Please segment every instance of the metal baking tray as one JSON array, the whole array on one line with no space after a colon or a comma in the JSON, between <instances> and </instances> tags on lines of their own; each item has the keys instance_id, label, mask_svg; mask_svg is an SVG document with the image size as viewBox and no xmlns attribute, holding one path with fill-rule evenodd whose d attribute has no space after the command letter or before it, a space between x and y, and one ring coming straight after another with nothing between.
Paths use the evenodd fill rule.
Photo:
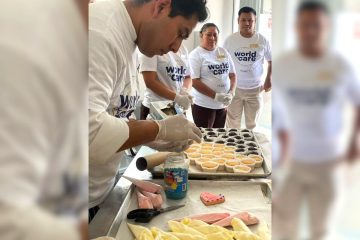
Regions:
<instances>
[{"instance_id":1,"label":"metal baking tray","mask_svg":"<svg viewBox=\"0 0 360 240\"><path fill-rule=\"evenodd\" d=\"M153 119L158 120L162 120L172 115L168 115L164 112L161 110L170 107L174 109L176 113L176 114L173 115L181 114L183 113L179 106L172 101L157 101L153 102L150 102L150 114Z\"/></svg>"},{"instance_id":2,"label":"metal baking tray","mask_svg":"<svg viewBox=\"0 0 360 240\"><path fill-rule=\"evenodd\" d=\"M168 231L167 223L169 220L176 219L196 214L216 212L227 212L231 214L246 211L256 216L262 222L266 222L271 230L271 195L270 180L265 181L212 181L190 180L189 183L190 186L186 198L179 200L167 200L163 207L174 205L185 204L185 207L169 212L161 214L152 219L150 223L135 223L131 220L126 219L127 213L137 207L137 202L134 185L131 187L114 222L110 230L108 235L120 240L133 240L134 238L127 226L127 222L134 224L138 224L149 228L155 226L163 230ZM205 206L200 199L200 193L205 191L216 193L220 193L224 195L226 199L224 203L211 206ZM252 231L256 231L257 225L249 227ZM155 183L162 184L162 180L155 180Z\"/></svg>"},{"instance_id":3,"label":"metal baking tray","mask_svg":"<svg viewBox=\"0 0 360 240\"><path fill-rule=\"evenodd\" d=\"M264 160L262 166L253 170L252 172L248 173L232 173L224 171L218 171L214 173L204 172L200 170L193 165L189 165L189 178L192 179L237 179L244 180L252 178L265 178L271 175L271 169L268 165L271 161L271 153L265 154L261 145L258 139L257 134L250 130L246 130L250 136L246 141L251 141L255 142L259 146L258 150L258 154L262 156ZM225 132L222 132L211 139L214 142L221 140L224 135L235 132L239 133L245 130L235 129L220 129ZM155 178L163 177L163 165L159 165L150 170L149 170ZM206 129L200 128L203 133L203 142L209 142L208 133L211 132L218 133L219 129ZM245 153L252 153L250 151ZM232 136L236 137L237 135Z\"/></svg>"}]
</instances>

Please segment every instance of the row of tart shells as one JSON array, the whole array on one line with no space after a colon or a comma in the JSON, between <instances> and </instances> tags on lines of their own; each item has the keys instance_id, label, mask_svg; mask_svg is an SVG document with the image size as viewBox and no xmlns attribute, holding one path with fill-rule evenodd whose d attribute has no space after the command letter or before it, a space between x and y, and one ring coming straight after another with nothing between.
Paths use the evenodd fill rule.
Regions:
<instances>
[{"instance_id":1,"label":"row of tart shells","mask_svg":"<svg viewBox=\"0 0 360 240\"><path fill-rule=\"evenodd\" d=\"M214 143L210 143L204 142L200 144L194 144L188 149L184 151L187 153L194 153L209 154L220 155L224 153L230 153L244 155L254 154L255 155L261 155L259 149L258 145L254 142L249 142L246 144L254 144L250 146L247 146L244 145L239 148L236 146L230 146L222 144Z\"/></svg>"},{"instance_id":2,"label":"row of tart shells","mask_svg":"<svg viewBox=\"0 0 360 240\"><path fill-rule=\"evenodd\" d=\"M228 146L221 145L216 146L216 144L211 145L207 143L203 143L194 146L186 151L187 157L190 160L190 164L195 165L198 169L206 172L210 172L225 171L233 173L248 173L258 167L262 167L263 159L260 155L249 154L248 156L236 153L235 148Z\"/></svg>"}]
</instances>

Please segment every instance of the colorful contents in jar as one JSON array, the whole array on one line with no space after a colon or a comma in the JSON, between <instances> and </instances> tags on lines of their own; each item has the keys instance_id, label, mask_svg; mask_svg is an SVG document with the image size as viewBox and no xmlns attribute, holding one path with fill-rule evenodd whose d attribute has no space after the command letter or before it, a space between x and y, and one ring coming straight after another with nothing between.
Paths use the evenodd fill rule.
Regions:
<instances>
[{"instance_id":1,"label":"colorful contents in jar","mask_svg":"<svg viewBox=\"0 0 360 240\"><path fill-rule=\"evenodd\" d=\"M168 199L181 199L185 197L187 192L188 186L187 187L188 181L188 170L185 168L165 168L164 171L165 193Z\"/></svg>"}]
</instances>

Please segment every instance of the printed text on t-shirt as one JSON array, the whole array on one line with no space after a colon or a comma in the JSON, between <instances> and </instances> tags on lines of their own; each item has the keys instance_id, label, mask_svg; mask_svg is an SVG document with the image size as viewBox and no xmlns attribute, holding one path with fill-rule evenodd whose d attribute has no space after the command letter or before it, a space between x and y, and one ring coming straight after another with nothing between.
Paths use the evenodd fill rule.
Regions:
<instances>
[{"instance_id":1,"label":"printed text on t-shirt","mask_svg":"<svg viewBox=\"0 0 360 240\"><path fill-rule=\"evenodd\" d=\"M219 64L216 64L208 65L209 70L215 75L219 75L223 74L228 73L229 67L229 63L223 63Z\"/></svg>"},{"instance_id":2,"label":"printed text on t-shirt","mask_svg":"<svg viewBox=\"0 0 360 240\"><path fill-rule=\"evenodd\" d=\"M248 62L250 61L255 62L256 60L257 52L255 51L251 52L253 51L244 52L237 51L236 50L234 54L236 58L240 61L248 61Z\"/></svg>"},{"instance_id":3,"label":"printed text on t-shirt","mask_svg":"<svg viewBox=\"0 0 360 240\"><path fill-rule=\"evenodd\" d=\"M119 106L112 109L113 116L117 117L118 118L125 118L129 117L134 110L137 104L140 97L136 93L136 96L128 96L120 95L120 104Z\"/></svg>"},{"instance_id":4,"label":"printed text on t-shirt","mask_svg":"<svg viewBox=\"0 0 360 240\"><path fill-rule=\"evenodd\" d=\"M182 67L184 66L178 67L168 66L170 67L166 67L166 72L167 70L168 75L172 81L176 81L181 82L184 80L186 72L186 68Z\"/></svg>"}]
</instances>

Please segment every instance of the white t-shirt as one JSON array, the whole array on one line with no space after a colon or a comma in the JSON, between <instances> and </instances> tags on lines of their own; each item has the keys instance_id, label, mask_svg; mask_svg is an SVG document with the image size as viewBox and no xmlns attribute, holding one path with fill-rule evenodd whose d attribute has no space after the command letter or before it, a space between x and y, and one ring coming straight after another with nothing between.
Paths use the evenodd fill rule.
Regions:
<instances>
[{"instance_id":1,"label":"white t-shirt","mask_svg":"<svg viewBox=\"0 0 360 240\"><path fill-rule=\"evenodd\" d=\"M18 0L1 0L0 5L0 27L1 31L0 52L0 113L0 193L0 239L14 240L21 239L36 240L40 239L69 240L79 240L80 236L77 225L79 210L87 210L87 168L88 164L87 137L88 132L86 107L87 103L87 48L86 27L80 16L78 8L72 0L55 1L41 0L26 1Z\"/></svg>"},{"instance_id":2,"label":"white t-shirt","mask_svg":"<svg viewBox=\"0 0 360 240\"><path fill-rule=\"evenodd\" d=\"M274 62L274 73L273 75L274 89L278 90L282 102L285 107L288 114L289 128L292 141L293 159L305 162L320 162L328 160L332 160L343 155L346 147L341 143L341 137L343 130L344 102L347 98L355 105L360 105L360 81L356 77L349 65L340 55L333 52L328 52L320 58L316 59L310 59L306 58L297 51L293 51L284 55L278 60Z\"/></svg>"},{"instance_id":3,"label":"white t-shirt","mask_svg":"<svg viewBox=\"0 0 360 240\"><path fill-rule=\"evenodd\" d=\"M259 33L255 33L252 37L248 38L241 36L239 32L235 32L226 39L224 43L224 47L230 54L233 60L235 66L237 79L237 87L241 89L251 89L259 87L263 84L261 77L263 73L263 67L264 59L270 62L272 58L270 45L268 41L264 36Z\"/></svg>"},{"instance_id":4,"label":"white t-shirt","mask_svg":"<svg viewBox=\"0 0 360 240\"><path fill-rule=\"evenodd\" d=\"M235 71L233 62L230 55L224 48L220 47L216 47L214 51L209 51L201 47L197 47L191 52L189 56L191 69L192 71L191 76L192 80L197 78L211 89L217 93L227 93L230 89L230 84L229 73L234 73ZM220 109L225 108L225 105L216 101L213 99L199 92L193 87L192 91L194 98L194 104L204 107L212 109Z\"/></svg>"},{"instance_id":5,"label":"white t-shirt","mask_svg":"<svg viewBox=\"0 0 360 240\"><path fill-rule=\"evenodd\" d=\"M146 71L150 71L157 72L157 76L160 82L164 84L167 88L172 90L177 93L179 93L183 85L183 82L186 76L190 76L190 71L188 61L188 53L186 48L182 45L177 53L171 52L161 56L155 56L150 58L142 54L139 55L140 68L140 72ZM168 99L161 97L152 91L151 89L147 88L144 95L143 105L149 108L150 106L150 102L168 100Z\"/></svg>"},{"instance_id":6,"label":"white t-shirt","mask_svg":"<svg viewBox=\"0 0 360 240\"><path fill-rule=\"evenodd\" d=\"M127 118L134 109L140 96L139 89L139 83L134 63L134 58L136 57L135 48L136 33L129 15L122 0L106 0L96 2L89 5L89 114L90 126L89 141L90 145L89 186L89 208L101 203L113 187L117 170L122 156L122 152L117 152L120 147L129 138L129 131L127 123Z\"/></svg>"},{"instance_id":7,"label":"white t-shirt","mask_svg":"<svg viewBox=\"0 0 360 240\"><path fill-rule=\"evenodd\" d=\"M272 162L272 168L275 169L278 167L281 155L281 145L279 137L279 133L282 131L288 131L288 127L289 123L288 124L287 116L283 102L279 100L277 92L273 92L272 97L272 123L271 127L272 131L272 150L271 154Z\"/></svg>"}]
</instances>

